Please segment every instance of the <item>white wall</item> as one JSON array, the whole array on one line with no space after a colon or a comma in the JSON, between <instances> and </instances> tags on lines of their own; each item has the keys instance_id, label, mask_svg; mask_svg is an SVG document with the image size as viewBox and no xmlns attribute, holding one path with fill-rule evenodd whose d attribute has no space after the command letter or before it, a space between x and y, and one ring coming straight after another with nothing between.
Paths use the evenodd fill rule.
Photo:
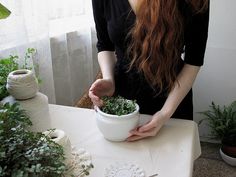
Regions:
<instances>
[{"instance_id":1,"label":"white wall","mask_svg":"<svg viewBox=\"0 0 236 177\"><path fill-rule=\"evenodd\" d=\"M218 104L223 105L227 105L236 99L236 35L236 0L211 0L210 13L210 18L209 35L206 53L205 58L205 63L200 72L196 81L194 85L194 120L199 121L203 116L196 112L204 111L208 109L212 101ZM206 124L202 124L199 128L201 138L204 142L210 131Z\"/></svg>"}]
</instances>

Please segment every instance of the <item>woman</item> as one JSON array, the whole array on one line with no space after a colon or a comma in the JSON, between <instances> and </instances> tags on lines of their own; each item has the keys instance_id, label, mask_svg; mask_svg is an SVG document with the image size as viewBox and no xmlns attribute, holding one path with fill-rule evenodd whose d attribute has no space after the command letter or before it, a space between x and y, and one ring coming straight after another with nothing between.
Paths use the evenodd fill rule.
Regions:
<instances>
[{"instance_id":1,"label":"woman","mask_svg":"<svg viewBox=\"0 0 236 177\"><path fill-rule=\"evenodd\" d=\"M153 115L151 121L145 125L135 130L131 131L131 136L126 140L133 141L151 136L155 136L170 117L193 120L192 92L191 88L198 73L203 61L208 33L209 9L209 2L205 0L108 0L93 0L93 9L98 41L97 45L98 51L98 60L102 72L103 78L95 81L90 88L89 95L94 104L98 106L102 105L101 96L111 96L114 94L120 95L126 98L136 100L140 107L140 113Z\"/></svg>"}]
</instances>

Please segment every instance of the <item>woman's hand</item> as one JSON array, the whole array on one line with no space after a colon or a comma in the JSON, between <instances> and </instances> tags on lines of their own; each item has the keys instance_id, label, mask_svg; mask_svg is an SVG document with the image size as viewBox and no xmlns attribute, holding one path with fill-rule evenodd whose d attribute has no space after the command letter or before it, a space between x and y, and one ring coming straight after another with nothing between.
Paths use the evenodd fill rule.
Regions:
<instances>
[{"instance_id":1,"label":"woman's hand","mask_svg":"<svg viewBox=\"0 0 236 177\"><path fill-rule=\"evenodd\" d=\"M156 136L156 135L160 130L165 123L169 118L168 116L164 114L160 111L158 111L158 112L154 114L151 121L146 124L142 126L137 128L138 129L133 130L130 132L131 136L127 138L127 141L134 141L139 140L144 138Z\"/></svg>"},{"instance_id":2,"label":"woman's hand","mask_svg":"<svg viewBox=\"0 0 236 177\"><path fill-rule=\"evenodd\" d=\"M115 84L113 80L111 79L97 79L92 85L89 90L89 96L91 99L94 105L100 107L104 104L103 103L101 99L101 97L106 96L112 96L114 94L115 88Z\"/></svg>"}]
</instances>

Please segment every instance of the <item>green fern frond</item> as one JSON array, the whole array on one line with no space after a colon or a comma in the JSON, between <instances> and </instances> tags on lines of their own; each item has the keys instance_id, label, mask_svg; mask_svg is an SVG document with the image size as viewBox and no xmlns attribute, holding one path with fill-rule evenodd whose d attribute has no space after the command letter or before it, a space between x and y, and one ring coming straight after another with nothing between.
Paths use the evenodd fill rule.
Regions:
<instances>
[{"instance_id":1,"label":"green fern frond","mask_svg":"<svg viewBox=\"0 0 236 177\"><path fill-rule=\"evenodd\" d=\"M214 138L222 140L226 134L229 134L230 132L234 132L236 128L236 100L229 105L230 106L225 106L221 107L213 102L211 104L209 107L210 107L210 109L199 113L205 117L199 121L199 126L202 122L206 121L211 130L211 136L216 137Z\"/></svg>"}]
</instances>

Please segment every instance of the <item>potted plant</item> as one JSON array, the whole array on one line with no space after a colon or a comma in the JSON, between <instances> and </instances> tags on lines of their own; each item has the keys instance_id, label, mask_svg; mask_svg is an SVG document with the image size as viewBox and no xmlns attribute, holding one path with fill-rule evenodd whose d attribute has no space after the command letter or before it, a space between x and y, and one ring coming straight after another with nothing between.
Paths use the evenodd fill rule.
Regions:
<instances>
[{"instance_id":1,"label":"potted plant","mask_svg":"<svg viewBox=\"0 0 236 177\"><path fill-rule=\"evenodd\" d=\"M42 133L35 133L28 131L28 127L32 125L30 120L25 111L20 109L17 103L11 105L7 103L0 106L0 140L1 144L0 153L0 176L9 177L31 176L40 177L62 177L66 169L64 162L64 157L63 148L58 144L53 141Z\"/></svg>"},{"instance_id":2,"label":"potted plant","mask_svg":"<svg viewBox=\"0 0 236 177\"><path fill-rule=\"evenodd\" d=\"M211 137L217 140L220 140L221 144L220 154L221 154L223 160L224 160L229 164L235 166L236 166L236 100L229 105L230 106L225 106L221 107L213 102L212 103L209 110L200 113L206 117L199 122L200 125L202 121L208 121L208 124L211 129Z\"/></svg>"},{"instance_id":3,"label":"potted plant","mask_svg":"<svg viewBox=\"0 0 236 177\"><path fill-rule=\"evenodd\" d=\"M137 103L135 101L129 100L119 96L115 96L117 97L107 97L103 98L104 104L101 108L97 107L95 108L97 112L96 121L97 121L97 125L99 129L105 138L112 141L124 141L129 136L129 132L133 129L137 127L139 123L139 107Z\"/></svg>"},{"instance_id":4,"label":"potted plant","mask_svg":"<svg viewBox=\"0 0 236 177\"><path fill-rule=\"evenodd\" d=\"M27 70L38 70L38 65L34 65L32 68L29 64L30 61L28 60L32 59L32 58L36 52L36 49L32 48L28 48L25 54L23 64L21 65L18 64L19 56L15 55L16 56L10 55L9 57L0 59L0 101L9 95L9 92L8 92L6 87L7 83L7 79L10 73L14 71L19 72L17 71L22 69ZM38 74L36 72L36 77L38 82L40 83L41 81L39 78Z\"/></svg>"}]
</instances>

